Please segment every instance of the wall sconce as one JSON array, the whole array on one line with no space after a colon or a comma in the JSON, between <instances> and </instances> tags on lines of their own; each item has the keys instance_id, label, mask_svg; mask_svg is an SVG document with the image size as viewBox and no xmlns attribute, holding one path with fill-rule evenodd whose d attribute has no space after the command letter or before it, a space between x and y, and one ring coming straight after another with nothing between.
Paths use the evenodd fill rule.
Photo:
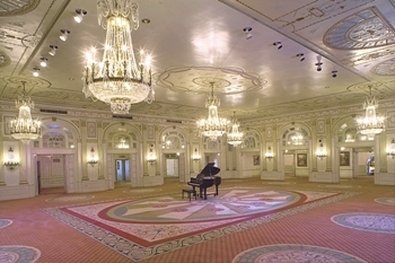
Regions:
<instances>
[{"instance_id":1,"label":"wall sconce","mask_svg":"<svg viewBox=\"0 0 395 263\"><path fill-rule=\"evenodd\" d=\"M387 156L392 157L390 158L395 159L395 139L392 139L391 143L387 149Z\"/></svg>"},{"instance_id":2,"label":"wall sconce","mask_svg":"<svg viewBox=\"0 0 395 263\"><path fill-rule=\"evenodd\" d=\"M90 151L90 158L89 158L87 163L91 165L92 167L96 165L98 163L98 159L95 152L95 149L92 147Z\"/></svg>"},{"instance_id":3,"label":"wall sconce","mask_svg":"<svg viewBox=\"0 0 395 263\"><path fill-rule=\"evenodd\" d=\"M18 160L15 160L13 151L14 152L12 147L10 147L8 151L8 155L6 160L5 160L3 164L10 170L14 170L15 168L19 166L19 164L20 164Z\"/></svg>"},{"instance_id":4,"label":"wall sconce","mask_svg":"<svg viewBox=\"0 0 395 263\"><path fill-rule=\"evenodd\" d=\"M147 162L151 165L153 165L156 161L157 158L156 155L153 150L154 145L152 143L150 146L149 152L147 156Z\"/></svg>"},{"instance_id":5,"label":"wall sconce","mask_svg":"<svg viewBox=\"0 0 395 263\"><path fill-rule=\"evenodd\" d=\"M199 155L198 151L196 147L194 150L194 153L192 155L192 160L195 161L199 161L201 158L200 153Z\"/></svg>"},{"instance_id":6,"label":"wall sconce","mask_svg":"<svg viewBox=\"0 0 395 263\"><path fill-rule=\"evenodd\" d=\"M319 147L317 149L316 154L317 158L322 159L326 157L327 155L326 149L325 149L323 144L321 139L320 141L319 139Z\"/></svg>"},{"instance_id":7,"label":"wall sconce","mask_svg":"<svg viewBox=\"0 0 395 263\"><path fill-rule=\"evenodd\" d=\"M264 155L266 159L271 160L274 158L274 155L270 146L269 145L268 150Z\"/></svg>"}]
</instances>

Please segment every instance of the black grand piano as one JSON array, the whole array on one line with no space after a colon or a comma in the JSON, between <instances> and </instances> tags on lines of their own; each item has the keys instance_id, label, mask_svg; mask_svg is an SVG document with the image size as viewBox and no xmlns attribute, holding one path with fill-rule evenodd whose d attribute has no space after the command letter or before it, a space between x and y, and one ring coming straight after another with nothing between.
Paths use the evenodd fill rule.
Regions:
<instances>
[{"instance_id":1,"label":"black grand piano","mask_svg":"<svg viewBox=\"0 0 395 263\"><path fill-rule=\"evenodd\" d=\"M193 176L187 184L193 187L193 190L196 194L196 188L199 188L199 193L201 198L207 199L207 188L213 186L214 184L215 188L215 191L214 196L218 196L218 187L221 183L221 178L222 177L216 176L214 176L220 172L220 168L214 166L215 162L211 162L206 165L198 175L194 179Z\"/></svg>"}]
</instances>

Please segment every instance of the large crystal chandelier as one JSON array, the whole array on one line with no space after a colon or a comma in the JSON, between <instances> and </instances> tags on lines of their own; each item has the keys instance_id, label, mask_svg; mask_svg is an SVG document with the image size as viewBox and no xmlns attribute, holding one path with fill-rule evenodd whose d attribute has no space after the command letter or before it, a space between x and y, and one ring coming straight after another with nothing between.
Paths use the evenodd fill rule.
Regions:
<instances>
[{"instance_id":1,"label":"large crystal chandelier","mask_svg":"<svg viewBox=\"0 0 395 263\"><path fill-rule=\"evenodd\" d=\"M221 137L226 131L230 122L224 118L219 118L218 113L218 108L220 104L220 100L214 94L214 82L210 82L211 88L211 94L208 98L205 105L208 110L208 118L197 121L197 126L201 135L205 136L214 141L219 137Z\"/></svg>"},{"instance_id":2,"label":"large crystal chandelier","mask_svg":"<svg viewBox=\"0 0 395 263\"><path fill-rule=\"evenodd\" d=\"M236 146L240 145L243 141L243 132L240 132L239 130L239 126L240 126L237 120L234 111L231 121L231 129L229 133L227 133L227 140L228 144L230 144L234 146Z\"/></svg>"},{"instance_id":3,"label":"large crystal chandelier","mask_svg":"<svg viewBox=\"0 0 395 263\"><path fill-rule=\"evenodd\" d=\"M31 111L34 107L34 103L31 99L26 93L25 86L26 82L22 80L23 91L21 96L18 96L18 99L16 101L16 108L19 110L18 117L10 121L10 133L13 138L24 142L28 142L29 140L33 140L37 139L40 135L41 129L41 122L38 120L33 120L31 115Z\"/></svg>"},{"instance_id":4,"label":"large crystal chandelier","mask_svg":"<svg viewBox=\"0 0 395 263\"><path fill-rule=\"evenodd\" d=\"M93 47L86 55L86 64L84 78L84 86L83 91L86 97L90 97L94 100L99 100L111 105L111 111L115 114L128 114L130 109L131 104L135 104L144 101L151 104L154 99L154 93L151 87L152 80L150 64L152 59L149 55L145 56L143 51L140 54L140 61L137 62L134 54L131 34L132 30L138 30L139 24L138 5L128 0L99 0L97 5L98 15L98 22L106 31L106 37L103 55L101 62L96 61L96 51Z\"/></svg>"},{"instance_id":5,"label":"large crystal chandelier","mask_svg":"<svg viewBox=\"0 0 395 263\"><path fill-rule=\"evenodd\" d=\"M369 137L374 137L374 135L381 133L384 129L384 117L382 116L377 116L376 114L376 110L378 107L378 103L377 99L373 96L371 94L371 87L369 87L369 95L363 105L363 109L365 109L365 116L357 118L356 121L357 121L358 129L360 133L368 136Z\"/></svg>"}]
</instances>

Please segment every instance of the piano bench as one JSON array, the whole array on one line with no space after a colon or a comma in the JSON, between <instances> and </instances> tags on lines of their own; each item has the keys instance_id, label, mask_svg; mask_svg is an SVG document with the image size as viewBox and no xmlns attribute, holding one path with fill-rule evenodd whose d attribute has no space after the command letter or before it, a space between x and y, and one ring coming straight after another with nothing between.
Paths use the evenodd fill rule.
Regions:
<instances>
[{"instance_id":1,"label":"piano bench","mask_svg":"<svg viewBox=\"0 0 395 263\"><path fill-rule=\"evenodd\" d=\"M192 195L195 197L195 201L197 198L196 191L192 189L182 189L182 199L184 199L184 194L186 193L188 196L189 201L191 201Z\"/></svg>"}]
</instances>

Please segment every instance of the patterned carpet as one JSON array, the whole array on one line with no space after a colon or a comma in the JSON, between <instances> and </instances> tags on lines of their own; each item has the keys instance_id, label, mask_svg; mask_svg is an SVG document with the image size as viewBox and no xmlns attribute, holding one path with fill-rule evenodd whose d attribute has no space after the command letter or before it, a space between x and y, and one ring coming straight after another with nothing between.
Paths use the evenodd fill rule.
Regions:
<instances>
[{"instance_id":1,"label":"patterned carpet","mask_svg":"<svg viewBox=\"0 0 395 263\"><path fill-rule=\"evenodd\" d=\"M249 249L236 256L232 263L294 263L298 262L303 263L367 263L367 262L355 256L336 250L316 246L292 244L278 244L274 245L265 246Z\"/></svg>"},{"instance_id":2,"label":"patterned carpet","mask_svg":"<svg viewBox=\"0 0 395 263\"><path fill-rule=\"evenodd\" d=\"M229 234L263 224L298 213L335 202L354 195L353 193L336 193L305 191L284 191L262 190L262 188L233 187L221 190L221 196L204 200L189 201L180 199L180 194L166 195L132 201L128 200L108 202L77 206L45 209L46 212L72 227L134 261L139 261L184 247L225 236Z\"/></svg>"},{"instance_id":3,"label":"patterned carpet","mask_svg":"<svg viewBox=\"0 0 395 263\"><path fill-rule=\"evenodd\" d=\"M23 246L0 246L0 262L3 263L31 263L36 262L36 261L40 256L41 252L37 249L33 247Z\"/></svg>"}]
</instances>

